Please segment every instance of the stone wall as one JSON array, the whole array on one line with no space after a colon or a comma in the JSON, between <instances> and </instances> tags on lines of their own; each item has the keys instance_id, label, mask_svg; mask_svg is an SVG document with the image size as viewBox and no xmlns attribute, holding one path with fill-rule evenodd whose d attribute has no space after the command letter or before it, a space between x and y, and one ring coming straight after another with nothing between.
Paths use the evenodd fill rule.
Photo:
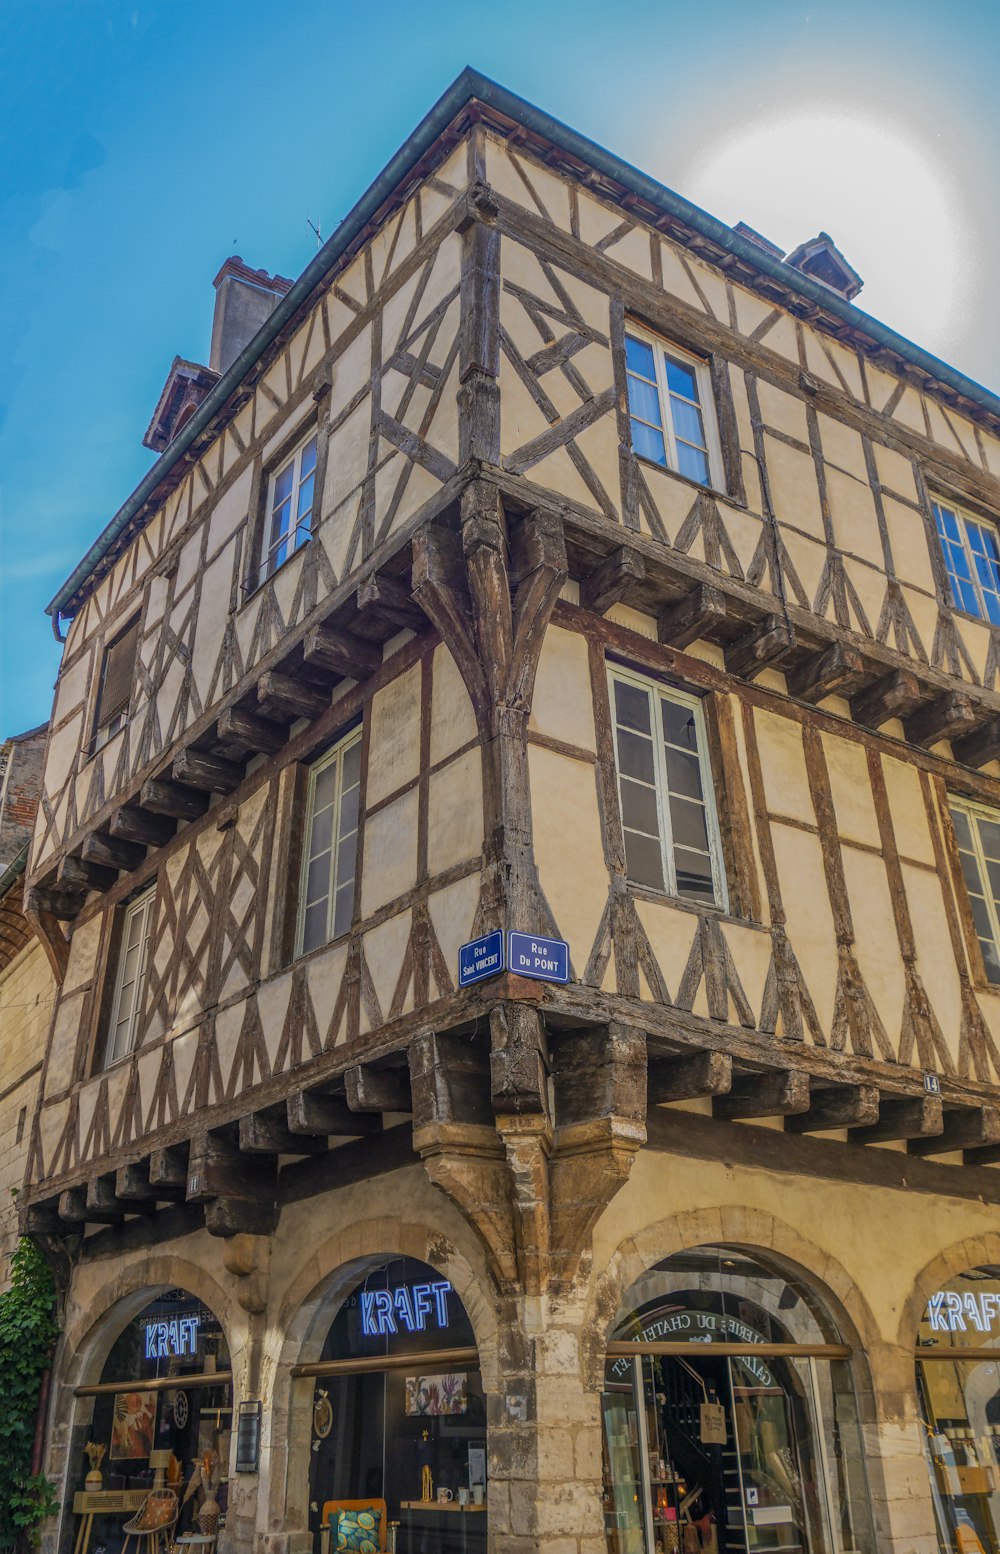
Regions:
<instances>
[{"instance_id":1,"label":"stone wall","mask_svg":"<svg viewBox=\"0 0 1000 1554\"><path fill-rule=\"evenodd\" d=\"M630 1180L596 1226L593 1260L568 1296L503 1297L489 1278L485 1253L473 1231L416 1166L287 1207L274 1240L239 1236L224 1244L199 1231L124 1256L114 1248L77 1266L69 1292L50 1428L49 1473L77 1475L90 1405L72 1399L73 1386L97 1380L112 1341L158 1287L181 1284L208 1302L227 1330L238 1396L263 1398L264 1428L260 1475L234 1477L223 1553L309 1554L308 1490L313 1382L292 1377L292 1366L318 1358L334 1312L366 1266L391 1253L426 1260L452 1281L473 1322L488 1405L490 1541L492 1554L603 1554L600 1409L605 1344L618 1302L639 1275L673 1252L709 1242L760 1251L810 1284L855 1355L853 1363L879 1554L937 1554L931 1499L918 1418L913 1352L919 1312L933 1283L973 1264L1000 1261L995 1209L970 1201L729 1164L646 1149L638 1157Z\"/></svg>"},{"instance_id":2,"label":"stone wall","mask_svg":"<svg viewBox=\"0 0 1000 1554\"><path fill-rule=\"evenodd\" d=\"M54 981L45 953L35 939L0 974L0 1288L6 1285L9 1273L9 1258L17 1239L17 1216L12 1192L22 1185L54 993Z\"/></svg>"},{"instance_id":3,"label":"stone wall","mask_svg":"<svg viewBox=\"0 0 1000 1554\"><path fill-rule=\"evenodd\" d=\"M5 740L0 746L0 872L14 860L32 835L40 791L48 725L42 727Z\"/></svg>"}]
</instances>

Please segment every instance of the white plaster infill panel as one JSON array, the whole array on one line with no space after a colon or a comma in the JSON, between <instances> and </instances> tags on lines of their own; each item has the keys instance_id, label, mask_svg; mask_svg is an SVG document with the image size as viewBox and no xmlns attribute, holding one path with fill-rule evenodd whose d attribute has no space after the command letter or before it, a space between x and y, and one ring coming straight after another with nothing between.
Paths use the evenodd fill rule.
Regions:
<instances>
[{"instance_id":1,"label":"white plaster infill panel","mask_svg":"<svg viewBox=\"0 0 1000 1554\"><path fill-rule=\"evenodd\" d=\"M441 644L434 651L430 743L430 763L435 765L476 737L477 727L473 705L458 668L447 647Z\"/></svg>"},{"instance_id":2,"label":"white plaster infill panel","mask_svg":"<svg viewBox=\"0 0 1000 1554\"><path fill-rule=\"evenodd\" d=\"M419 773L421 665L416 664L376 693L372 702L370 721L371 730L368 763L367 802L370 808L413 780Z\"/></svg>"},{"instance_id":3,"label":"white plaster infill panel","mask_svg":"<svg viewBox=\"0 0 1000 1554\"><path fill-rule=\"evenodd\" d=\"M309 961L307 968L308 989L316 1016L322 1046L327 1049L346 1038L347 1000L334 1030L332 1024L343 981L347 958L348 946L346 941L340 941Z\"/></svg>"},{"instance_id":4,"label":"white plaster infill panel","mask_svg":"<svg viewBox=\"0 0 1000 1554\"><path fill-rule=\"evenodd\" d=\"M418 797L415 788L366 820L362 880L362 915L367 918L380 907L406 892L416 880Z\"/></svg>"},{"instance_id":5,"label":"white plaster infill panel","mask_svg":"<svg viewBox=\"0 0 1000 1554\"><path fill-rule=\"evenodd\" d=\"M428 899L428 908L432 924L452 979L457 982L458 947L471 939L481 884L480 875L476 873L460 880L440 891L434 892Z\"/></svg>"},{"instance_id":6,"label":"white plaster infill panel","mask_svg":"<svg viewBox=\"0 0 1000 1554\"><path fill-rule=\"evenodd\" d=\"M556 921L559 936L569 943L574 968L578 977L586 966L607 900L608 874L604 858L594 770L590 765L537 746L528 747L535 851L541 884ZM534 925L508 925L530 933Z\"/></svg>"},{"instance_id":7,"label":"white plaster infill panel","mask_svg":"<svg viewBox=\"0 0 1000 1554\"><path fill-rule=\"evenodd\" d=\"M482 765L480 749L474 748L455 759L428 780L428 827L427 852L429 873L434 876L481 853L484 827L483 816Z\"/></svg>"},{"instance_id":8,"label":"white plaster infill panel","mask_svg":"<svg viewBox=\"0 0 1000 1554\"><path fill-rule=\"evenodd\" d=\"M404 911L364 935L364 955L384 1023L389 1018L411 929L411 912ZM402 1005L398 1011L401 1015L413 1009L412 979L411 975ZM365 1001L362 996L360 1028L362 1033L371 1028Z\"/></svg>"}]
</instances>

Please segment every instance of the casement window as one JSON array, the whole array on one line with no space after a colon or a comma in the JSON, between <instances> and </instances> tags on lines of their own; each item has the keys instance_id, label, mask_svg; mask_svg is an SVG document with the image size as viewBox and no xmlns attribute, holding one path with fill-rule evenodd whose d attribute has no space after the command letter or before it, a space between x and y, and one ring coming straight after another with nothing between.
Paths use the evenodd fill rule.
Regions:
<instances>
[{"instance_id":1,"label":"casement window","mask_svg":"<svg viewBox=\"0 0 1000 1554\"><path fill-rule=\"evenodd\" d=\"M698 902L728 906L702 706L697 698L612 666L609 670L612 715L628 878L635 885Z\"/></svg>"},{"instance_id":2,"label":"casement window","mask_svg":"<svg viewBox=\"0 0 1000 1554\"><path fill-rule=\"evenodd\" d=\"M952 799L950 809L976 934L980 945L987 979L992 983L1000 983L1000 812Z\"/></svg>"},{"instance_id":3,"label":"casement window","mask_svg":"<svg viewBox=\"0 0 1000 1554\"><path fill-rule=\"evenodd\" d=\"M936 499L931 503L948 574L953 602L956 608L1000 626L1000 536L995 525L974 517L960 508L944 501Z\"/></svg>"},{"instance_id":4,"label":"casement window","mask_svg":"<svg viewBox=\"0 0 1000 1554\"><path fill-rule=\"evenodd\" d=\"M626 337L626 364L633 450L636 454L703 485L721 489L723 485L722 463L708 363L662 340L630 331Z\"/></svg>"},{"instance_id":5,"label":"casement window","mask_svg":"<svg viewBox=\"0 0 1000 1554\"><path fill-rule=\"evenodd\" d=\"M125 724L135 680L135 669L138 650L140 618L136 616L105 648L102 663L91 747L92 754L104 746Z\"/></svg>"},{"instance_id":6,"label":"casement window","mask_svg":"<svg viewBox=\"0 0 1000 1554\"><path fill-rule=\"evenodd\" d=\"M258 582L263 583L299 548L308 541L311 535L314 512L317 451L317 435L314 430L284 461L268 479L263 532L263 549Z\"/></svg>"},{"instance_id":7,"label":"casement window","mask_svg":"<svg viewBox=\"0 0 1000 1554\"><path fill-rule=\"evenodd\" d=\"M295 954L303 954L346 933L350 929L354 900L360 779L361 729L355 730L313 765L309 775L306 805L305 829Z\"/></svg>"},{"instance_id":8,"label":"casement window","mask_svg":"<svg viewBox=\"0 0 1000 1554\"><path fill-rule=\"evenodd\" d=\"M155 898L155 883L123 908L114 986L104 1058L105 1067L115 1063L132 1051L136 1043L146 981L149 944Z\"/></svg>"}]
</instances>

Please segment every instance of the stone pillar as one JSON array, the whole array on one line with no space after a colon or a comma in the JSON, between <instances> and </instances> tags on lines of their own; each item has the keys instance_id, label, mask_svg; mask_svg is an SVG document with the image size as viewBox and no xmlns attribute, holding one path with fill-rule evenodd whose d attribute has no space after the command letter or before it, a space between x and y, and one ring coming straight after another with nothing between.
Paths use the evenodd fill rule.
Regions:
<instances>
[{"instance_id":1,"label":"stone pillar","mask_svg":"<svg viewBox=\"0 0 1000 1554\"><path fill-rule=\"evenodd\" d=\"M860 1397L862 1432L871 1496L878 1554L939 1554L927 1457L923 1442L924 1427L919 1417L913 1350L886 1344L868 1351L874 1390L869 1398Z\"/></svg>"},{"instance_id":2,"label":"stone pillar","mask_svg":"<svg viewBox=\"0 0 1000 1554\"><path fill-rule=\"evenodd\" d=\"M226 1525L219 1537L219 1554L243 1554L253 1548L257 1529L260 1474L235 1474L237 1409L240 1401L261 1398L266 1409L270 1400L262 1397L262 1355L266 1329L266 1313L271 1245L269 1237L244 1234L230 1238L223 1245L223 1261L227 1273L232 1276L236 1300L247 1316L244 1342L231 1350L234 1413L228 1479Z\"/></svg>"},{"instance_id":3,"label":"stone pillar","mask_svg":"<svg viewBox=\"0 0 1000 1554\"><path fill-rule=\"evenodd\" d=\"M499 1391L488 1399L489 1491L489 1527L491 1554L605 1554L602 1484L599 1392L585 1385L580 1348L583 1301L541 1296L518 1299L512 1306L501 1346L501 1382Z\"/></svg>"}]
</instances>

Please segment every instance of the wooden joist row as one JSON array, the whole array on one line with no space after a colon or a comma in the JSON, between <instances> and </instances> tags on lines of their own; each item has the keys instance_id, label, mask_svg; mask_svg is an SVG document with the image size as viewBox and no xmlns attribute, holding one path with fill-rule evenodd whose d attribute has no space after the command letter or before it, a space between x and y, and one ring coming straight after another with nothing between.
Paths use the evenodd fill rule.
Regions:
<instances>
[{"instance_id":1,"label":"wooden joist row","mask_svg":"<svg viewBox=\"0 0 1000 1554\"><path fill-rule=\"evenodd\" d=\"M382 642L402 627L418 630L426 621L405 580L375 574L362 582L349 602L356 613L353 631L319 623L310 628L302 641L291 645L285 662L264 672L243 701L223 709L214 725L195 745L178 753L163 771L145 781L131 800L112 811L100 830L86 836L72 855L62 858L53 877L31 891L31 906L66 922L77 916L89 891L105 891L143 862L148 852L173 839L178 825L196 821L206 813L215 795L229 795L245 780L247 761L260 754L275 756L287 742L291 725L301 719L312 721L329 709L333 684L345 678L363 682L383 664Z\"/></svg>"},{"instance_id":2,"label":"wooden joist row","mask_svg":"<svg viewBox=\"0 0 1000 1554\"><path fill-rule=\"evenodd\" d=\"M782 669L790 696L812 705L833 694L849 700L854 721L876 730L895 717L902 720L908 742L926 749L942 739L952 741L955 759L976 769L1000 757L1000 718L981 708L967 690L946 690L921 675L919 666L887 672L884 665L858 647L840 641L807 643L797 638L788 622L779 613L755 613L745 600L732 598L721 586L701 581L662 606L656 599L656 586L642 553L627 544L613 550L579 580L581 605L603 615L619 602L657 613L659 642L682 651L699 638L722 645L728 673L752 681L766 669Z\"/></svg>"},{"instance_id":3,"label":"wooden joist row","mask_svg":"<svg viewBox=\"0 0 1000 1554\"><path fill-rule=\"evenodd\" d=\"M29 1234L69 1235L92 1225L119 1225L129 1216L155 1213L163 1205L194 1203L205 1205L206 1225L214 1235L228 1236L240 1233L269 1234L276 1228L278 1163L281 1157L304 1157L327 1153L330 1138L359 1139L382 1133L384 1113L407 1113L412 1105L408 1070L357 1066L345 1073L343 1095L320 1090L296 1091L280 1102L216 1128L197 1132L190 1140L151 1151L148 1155L96 1173L87 1183L73 1186L28 1208L24 1227Z\"/></svg>"},{"instance_id":4,"label":"wooden joist row","mask_svg":"<svg viewBox=\"0 0 1000 1554\"><path fill-rule=\"evenodd\" d=\"M982 1165L1000 1163L1000 1107L991 1104L956 1106L932 1095L902 1095L869 1083L819 1084L801 1069L737 1070L729 1054L707 1051L675 1057L649 1060L648 1105L710 1098L714 1115L727 1121L782 1117L786 1131L801 1134L847 1129L851 1143L868 1144L905 1140L910 1154L925 1156L962 1152L965 1164Z\"/></svg>"}]
</instances>

